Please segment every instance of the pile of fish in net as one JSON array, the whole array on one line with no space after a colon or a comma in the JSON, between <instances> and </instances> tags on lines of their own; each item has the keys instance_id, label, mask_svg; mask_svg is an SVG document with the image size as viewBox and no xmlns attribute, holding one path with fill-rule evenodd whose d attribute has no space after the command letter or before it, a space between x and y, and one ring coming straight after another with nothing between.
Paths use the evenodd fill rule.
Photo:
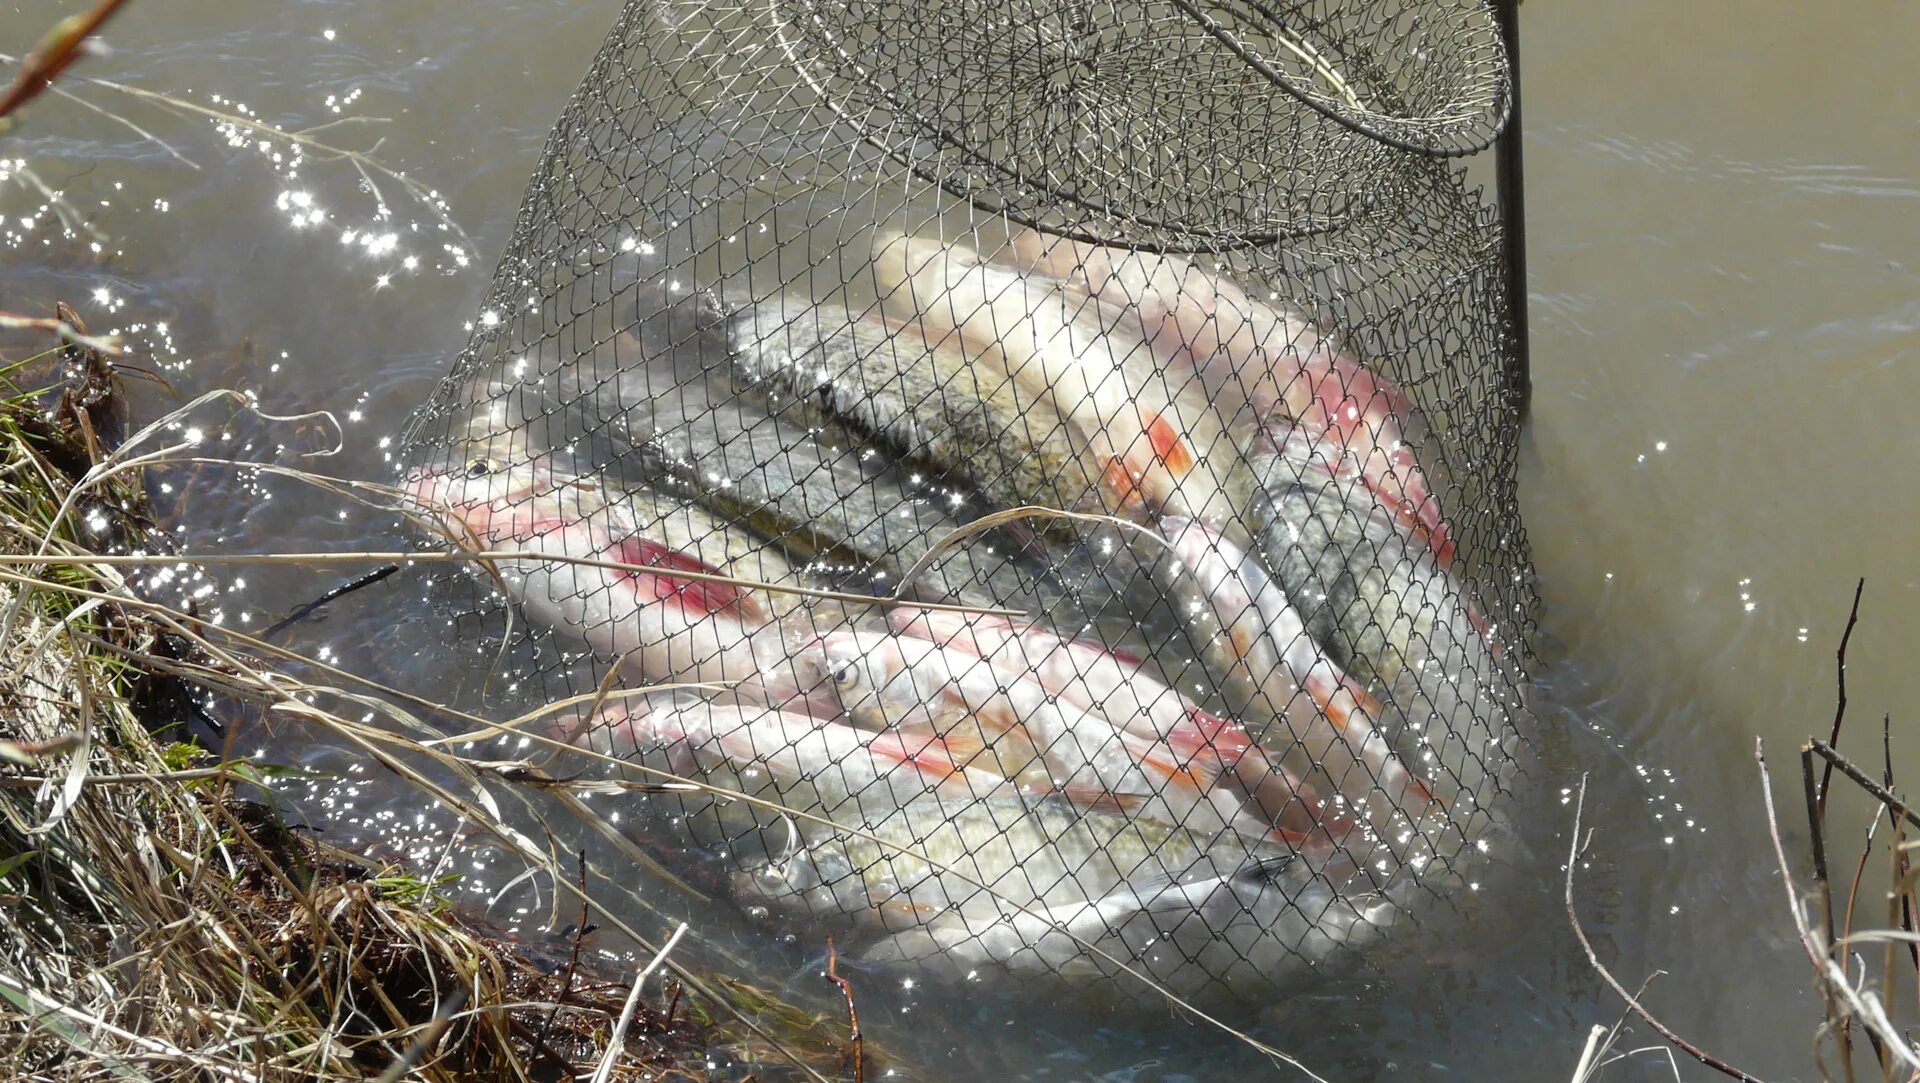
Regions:
<instances>
[{"instance_id":1,"label":"pile of fish in net","mask_svg":"<svg viewBox=\"0 0 1920 1083\"><path fill-rule=\"evenodd\" d=\"M1198 0L855 3L632 0L553 133L468 347L404 441L404 486L455 546L500 554L469 576L470 614L515 613L514 687L540 701L620 689L556 730L577 746L703 789L638 796L624 826L723 875L737 903L787 930L834 931L858 955L932 973L1149 977L1176 991L1261 988L1364 945L1472 881L1503 833L1518 780L1532 588L1514 489L1520 406L1496 214L1453 162L1496 138L1510 100L1506 60L1489 7L1469 0L1244 4Z\"/></svg>"}]
</instances>

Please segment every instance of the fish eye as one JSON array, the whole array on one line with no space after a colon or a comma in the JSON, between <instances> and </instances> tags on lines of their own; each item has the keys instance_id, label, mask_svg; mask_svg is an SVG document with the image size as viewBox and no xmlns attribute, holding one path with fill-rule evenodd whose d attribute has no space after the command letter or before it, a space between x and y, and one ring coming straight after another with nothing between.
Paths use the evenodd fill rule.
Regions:
<instances>
[{"instance_id":1,"label":"fish eye","mask_svg":"<svg viewBox=\"0 0 1920 1083\"><path fill-rule=\"evenodd\" d=\"M860 675L856 664L850 661L840 663L832 667L828 673L829 678L837 690L841 692L850 692L858 689L860 682Z\"/></svg>"},{"instance_id":2,"label":"fish eye","mask_svg":"<svg viewBox=\"0 0 1920 1083\"><path fill-rule=\"evenodd\" d=\"M504 464L495 459L482 457L470 461L466 469L466 476L470 479L480 479L499 472L504 469Z\"/></svg>"}]
</instances>

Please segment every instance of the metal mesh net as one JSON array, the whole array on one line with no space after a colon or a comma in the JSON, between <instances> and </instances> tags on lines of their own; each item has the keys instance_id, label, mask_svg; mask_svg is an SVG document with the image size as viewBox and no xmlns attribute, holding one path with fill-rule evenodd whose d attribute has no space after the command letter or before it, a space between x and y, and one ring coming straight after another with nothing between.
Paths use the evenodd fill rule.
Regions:
<instances>
[{"instance_id":1,"label":"metal mesh net","mask_svg":"<svg viewBox=\"0 0 1920 1083\"><path fill-rule=\"evenodd\" d=\"M632 2L554 131L467 349L407 435L405 484L456 544L498 554L471 578L476 613L516 613L515 687L538 700L620 690L557 730L581 750L706 788L636 798L632 832L723 875L737 900L781 925L837 931L867 957L942 973L1095 976L1137 971L1182 991L1269 984L1362 945L1473 878L1513 788L1531 588L1514 493L1518 421L1497 220L1444 157L1484 147L1506 115L1506 62L1482 3L753 3Z\"/></svg>"}]
</instances>

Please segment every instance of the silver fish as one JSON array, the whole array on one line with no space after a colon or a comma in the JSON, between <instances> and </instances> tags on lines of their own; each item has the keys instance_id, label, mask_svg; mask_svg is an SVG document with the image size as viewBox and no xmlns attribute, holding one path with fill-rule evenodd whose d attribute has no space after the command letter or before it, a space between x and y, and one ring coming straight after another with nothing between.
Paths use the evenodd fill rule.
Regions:
<instances>
[{"instance_id":1,"label":"silver fish","mask_svg":"<svg viewBox=\"0 0 1920 1083\"><path fill-rule=\"evenodd\" d=\"M979 362L956 338L927 336L916 323L785 299L744 310L733 326L734 352L744 378L799 398L814 400L863 429L883 437L902 452L967 477L1001 507L1033 505L1061 508L1097 506L1101 467L1078 447L1069 427L1051 403L1028 393L1005 372Z\"/></svg>"},{"instance_id":2,"label":"silver fish","mask_svg":"<svg viewBox=\"0 0 1920 1083\"><path fill-rule=\"evenodd\" d=\"M622 658L638 675L653 681L729 681L749 678L786 658L779 619L797 608L796 594L689 577L686 573L784 585L805 585L783 555L770 543L722 523L696 505L646 490L611 491L595 481L559 472L545 459L511 464L482 454L462 468L419 468L409 473L402 486L421 507L439 519L456 544L472 549L538 552L560 558L518 557L493 562L510 596L534 622L572 634L603 653ZM580 561L612 562L648 570L597 567Z\"/></svg>"},{"instance_id":3,"label":"silver fish","mask_svg":"<svg viewBox=\"0 0 1920 1083\"><path fill-rule=\"evenodd\" d=\"M1251 459L1260 484L1254 502L1259 552L1318 643L1351 678L1398 708L1402 726L1385 734L1411 769L1432 784L1452 806L1454 822L1466 824L1510 783L1518 741L1515 724L1525 710L1516 693L1520 686L1509 661L1501 657L1497 630L1486 625L1452 573L1369 491L1328 464L1319 442L1297 431L1263 442Z\"/></svg>"},{"instance_id":4,"label":"silver fish","mask_svg":"<svg viewBox=\"0 0 1920 1083\"><path fill-rule=\"evenodd\" d=\"M1046 406L1066 424L1065 442L1099 486L1089 492L1112 513L1160 512L1224 520L1236 511L1226 499L1240 463L1195 379L1169 379L1151 344L1137 334L1138 320L1100 298L1064 291L1051 277L1026 275L985 261L969 247L916 236L887 237L876 247L873 270L885 303L896 318L915 323L930 343L957 342L976 367L1010 383L1016 401Z\"/></svg>"},{"instance_id":5,"label":"silver fish","mask_svg":"<svg viewBox=\"0 0 1920 1083\"><path fill-rule=\"evenodd\" d=\"M775 541L818 571L858 588L888 592L979 506L978 496L908 464L902 464L873 438L848 427L806 399L780 394L775 387L732 387L724 331L707 328L718 315L689 316L686 303L651 320L687 323L686 333L710 340L698 357L715 359L710 367L689 371L685 347L677 354L663 352L659 329L644 321L639 332L621 334L554 378L562 385L553 397L594 415L587 427L610 443L605 454L620 473L656 483L669 478L679 492ZM1038 569L1016 565L1011 548L988 539L965 539L918 570L909 593L930 600L962 600L984 606L1031 589Z\"/></svg>"},{"instance_id":6,"label":"silver fish","mask_svg":"<svg viewBox=\"0 0 1920 1083\"><path fill-rule=\"evenodd\" d=\"M1089 976L1116 970L1088 945L1186 993L1218 983L1251 986L1275 982L1372 935L1393 921L1396 905L1383 896L1349 893L1305 857L1273 844L1243 841L1229 846L1150 819L1073 808L1062 801L1001 798L967 804L916 803L872 832L811 837L802 850L744 872L739 881L748 895L822 916L853 915L890 934L865 952L875 960L914 960L960 976L986 966L1022 975Z\"/></svg>"},{"instance_id":7,"label":"silver fish","mask_svg":"<svg viewBox=\"0 0 1920 1083\"><path fill-rule=\"evenodd\" d=\"M1455 543L1414 449L1425 428L1419 414L1398 388L1339 344L1308 313L1277 297L1259 298L1222 275L1179 256L1097 246L1018 228L1000 257L1016 267L1049 275L1131 313L1169 372L1191 374L1242 448L1258 430L1277 420L1310 433L1339 454L1328 457L1343 473L1360 481L1434 552L1444 568L1454 560Z\"/></svg>"},{"instance_id":8,"label":"silver fish","mask_svg":"<svg viewBox=\"0 0 1920 1083\"><path fill-rule=\"evenodd\" d=\"M987 797L1015 795L1016 791L1002 779L959 763L938 737L862 730L840 722L797 712L704 700L679 699L668 702L629 701L609 704L574 727L567 737L578 745L621 760L643 762L682 776L772 801L791 811L824 817L851 828L870 828L897 815L903 806L930 798L960 804Z\"/></svg>"}]
</instances>

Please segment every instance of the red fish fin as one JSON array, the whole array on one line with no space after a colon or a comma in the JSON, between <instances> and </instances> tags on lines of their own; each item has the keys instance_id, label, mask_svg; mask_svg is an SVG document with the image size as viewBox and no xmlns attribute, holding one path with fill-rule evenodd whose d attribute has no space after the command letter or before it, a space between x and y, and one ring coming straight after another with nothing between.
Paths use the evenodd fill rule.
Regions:
<instances>
[{"instance_id":1,"label":"red fish fin","mask_svg":"<svg viewBox=\"0 0 1920 1083\"><path fill-rule=\"evenodd\" d=\"M950 730L941 735L938 740L943 753L956 764L967 765L987 752L988 741L982 736Z\"/></svg>"},{"instance_id":2,"label":"red fish fin","mask_svg":"<svg viewBox=\"0 0 1920 1083\"><path fill-rule=\"evenodd\" d=\"M1173 474L1182 475L1191 470L1197 463L1197 457L1191 443L1182 431L1162 413L1155 411L1142 411L1143 426L1149 446L1156 458L1163 462Z\"/></svg>"},{"instance_id":3,"label":"red fish fin","mask_svg":"<svg viewBox=\"0 0 1920 1083\"><path fill-rule=\"evenodd\" d=\"M1269 829L1268 836L1271 840L1296 850L1304 849L1309 843L1311 833L1275 825Z\"/></svg>"},{"instance_id":4,"label":"red fish fin","mask_svg":"<svg viewBox=\"0 0 1920 1083\"><path fill-rule=\"evenodd\" d=\"M1505 647L1504 643L1471 599L1463 595L1460 600L1463 609L1470 624L1487 645L1491 653L1498 659L1504 654Z\"/></svg>"},{"instance_id":5,"label":"red fish fin","mask_svg":"<svg viewBox=\"0 0 1920 1083\"><path fill-rule=\"evenodd\" d=\"M911 736L897 732L879 733L866 743L868 749L876 757L907 767L934 780L943 780L956 774L963 769L948 753L945 743L938 737Z\"/></svg>"},{"instance_id":6,"label":"red fish fin","mask_svg":"<svg viewBox=\"0 0 1920 1083\"><path fill-rule=\"evenodd\" d=\"M669 602L694 615L722 613L751 618L765 616L760 603L734 584L686 578L671 573L688 572L709 575L724 575L720 571L692 556L646 537L631 537L617 541L610 556L619 562L641 568L660 569L660 574L632 571L624 573L634 582L651 590L657 600Z\"/></svg>"},{"instance_id":7,"label":"red fish fin","mask_svg":"<svg viewBox=\"0 0 1920 1083\"><path fill-rule=\"evenodd\" d=\"M1195 705L1189 704L1188 708L1190 721L1199 728L1216 747L1223 752L1243 752L1252 747L1253 739L1241 723L1215 715Z\"/></svg>"},{"instance_id":8,"label":"red fish fin","mask_svg":"<svg viewBox=\"0 0 1920 1083\"><path fill-rule=\"evenodd\" d=\"M1140 764L1172 782L1189 787L1198 792L1208 792L1231 765L1209 746L1191 756L1176 759L1177 753L1171 746L1162 745L1163 751L1153 751L1135 755Z\"/></svg>"}]
</instances>

